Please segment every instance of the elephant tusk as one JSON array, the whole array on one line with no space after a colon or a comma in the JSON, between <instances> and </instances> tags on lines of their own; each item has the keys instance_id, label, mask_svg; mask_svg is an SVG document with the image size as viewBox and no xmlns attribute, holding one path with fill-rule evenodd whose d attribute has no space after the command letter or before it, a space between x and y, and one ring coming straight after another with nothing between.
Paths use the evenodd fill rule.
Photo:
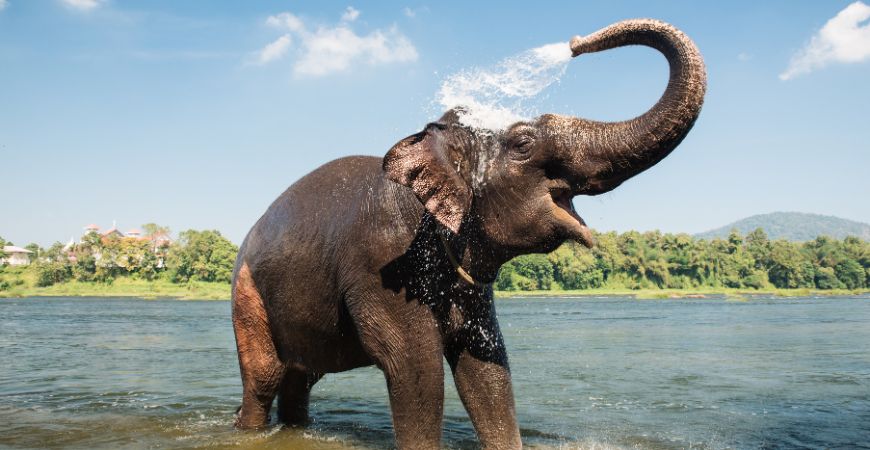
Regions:
<instances>
[{"instance_id":1,"label":"elephant tusk","mask_svg":"<svg viewBox=\"0 0 870 450\"><path fill-rule=\"evenodd\" d=\"M488 287L492 285L492 282L488 283L481 282L476 280L466 271L461 266L451 250L446 238L443 234L437 233L442 243L444 249L451 264L454 268L460 278L469 284L479 287Z\"/></svg>"}]
</instances>

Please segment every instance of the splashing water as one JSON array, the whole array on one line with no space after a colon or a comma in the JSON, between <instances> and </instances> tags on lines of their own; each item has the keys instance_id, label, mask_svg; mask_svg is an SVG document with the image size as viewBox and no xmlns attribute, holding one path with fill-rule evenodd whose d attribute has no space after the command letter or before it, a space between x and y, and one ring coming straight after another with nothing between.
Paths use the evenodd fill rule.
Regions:
<instances>
[{"instance_id":1,"label":"splashing water","mask_svg":"<svg viewBox=\"0 0 870 450\"><path fill-rule=\"evenodd\" d=\"M475 68L458 72L447 77L442 83L436 98L443 110L461 106L464 111L459 120L464 124L479 129L501 130L513 123L537 115L537 111L528 102L546 88L559 80L565 71L572 54L568 43L560 42L537 47L507 58L490 68Z\"/></svg>"}]
</instances>

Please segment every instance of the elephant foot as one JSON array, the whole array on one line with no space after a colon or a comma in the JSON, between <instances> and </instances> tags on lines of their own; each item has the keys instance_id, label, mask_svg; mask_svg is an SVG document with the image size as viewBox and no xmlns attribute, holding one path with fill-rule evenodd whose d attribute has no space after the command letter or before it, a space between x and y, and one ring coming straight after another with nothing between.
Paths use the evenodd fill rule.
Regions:
<instances>
[{"instance_id":1,"label":"elephant foot","mask_svg":"<svg viewBox=\"0 0 870 450\"><path fill-rule=\"evenodd\" d=\"M309 413L309 399L310 391L313 386L322 376L322 374L310 373L294 370L288 370L283 379L279 389L278 400L278 420L283 423L290 426L305 426L310 422Z\"/></svg>"},{"instance_id":2,"label":"elephant foot","mask_svg":"<svg viewBox=\"0 0 870 450\"><path fill-rule=\"evenodd\" d=\"M269 423L269 412L271 408L271 401L265 405L260 402L243 402L242 406L237 410L234 425L237 429L246 430L256 430L266 428Z\"/></svg>"}]
</instances>

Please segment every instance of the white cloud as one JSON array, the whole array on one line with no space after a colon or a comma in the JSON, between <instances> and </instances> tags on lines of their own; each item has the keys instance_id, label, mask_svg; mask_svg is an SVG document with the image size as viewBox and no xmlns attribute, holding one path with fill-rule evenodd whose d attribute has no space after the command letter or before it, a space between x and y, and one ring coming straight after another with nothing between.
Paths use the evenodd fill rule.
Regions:
<instances>
[{"instance_id":1,"label":"white cloud","mask_svg":"<svg viewBox=\"0 0 870 450\"><path fill-rule=\"evenodd\" d=\"M268 25L280 28L284 28L292 32L305 32L305 26L301 19L290 13L284 12L267 18L266 23Z\"/></svg>"},{"instance_id":2,"label":"white cloud","mask_svg":"<svg viewBox=\"0 0 870 450\"><path fill-rule=\"evenodd\" d=\"M359 34L351 28L351 22L359 16L360 12L349 6L342 16L342 21L333 26L319 26L312 32L300 18L287 12L268 17L266 24L284 29L287 33L258 52L258 62L262 64L277 60L284 56L289 50L291 33L297 40L298 55L293 64L294 75L315 77L348 70L356 64L367 64L372 66L390 63L415 61L418 57L416 49L409 39L394 26L386 30L376 29L365 35Z\"/></svg>"},{"instance_id":3,"label":"white cloud","mask_svg":"<svg viewBox=\"0 0 870 450\"><path fill-rule=\"evenodd\" d=\"M0 11L4 10L8 5L9 4L7 0L0 0Z\"/></svg>"},{"instance_id":4,"label":"white cloud","mask_svg":"<svg viewBox=\"0 0 870 450\"><path fill-rule=\"evenodd\" d=\"M386 31L376 30L365 36L361 36L345 26L340 26L333 28L321 28L303 39L303 54L294 66L294 71L297 75L318 76L346 70L355 62L362 62L372 65L387 63L416 61L418 55L412 43L394 27Z\"/></svg>"},{"instance_id":5,"label":"white cloud","mask_svg":"<svg viewBox=\"0 0 870 450\"><path fill-rule=\"evenodd\" d=\"M263 48L258 54L257 60L259 64L265 64L281 58L286 54L292 44L292 40L289 34L285 34Z\"/></svg>"},{"instance_id":6,"label":"white cloud","mask_svg":"<svg viewBox=\"0 0 870 450\"><path fill-rule=\"evenodd\" d=\"M788 80L798 75L822 68L831 63L856 63L870 59L870 23L866 23L870 17L870 6L858 0L848 6L827 22L805 47L793 56L787 69L778 76L782 80Z\"/></svg>"},{"instance_id":7,"label":"white cloud","mask_svg":"<svg viewBox=\"0 0 870 450\"><path fill-rule=\"evenodd\" d=\"M342 15L341 20L345 22L351 22L356 20L360 16L360 11L356 9L349 5L346 10Z\"/></svg>"},{"instance_id":8,"label":"white cloud","mask_svg":"<svg viewBox=\"0 0 870 450\"><path fill-rule=\"evenodd\" d=\"M85 11L91 10L101 5L105 0L61 0L63 4L74 9Z\"/></svg>"},{"instance_id":9,"label":"white cloud","mask_svg":"<svg viewBox=\"0 0 870 450\"><path fill-rule=\"evenodd\" d=\"M748 61L752 59L752 55L748 53L744 52L742 52L737 55L737 59L740 61L744 62Z\"/></svg>"}]
</instances>

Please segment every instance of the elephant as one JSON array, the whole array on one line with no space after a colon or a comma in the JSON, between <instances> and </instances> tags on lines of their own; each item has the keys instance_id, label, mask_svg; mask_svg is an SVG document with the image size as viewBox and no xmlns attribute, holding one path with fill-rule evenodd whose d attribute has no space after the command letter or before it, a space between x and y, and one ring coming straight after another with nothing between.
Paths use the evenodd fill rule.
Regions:
<instances>
[{"instance_id":1,"label":"elephant","mask_svg":"<svg viewBox=\"0 0 870 450\"><path fill-rule=\"evenodd\" d=\"M241 245L232 280L232 317L242 381L242 403L234 423L242 430L267 426L273 401L277 398L277 420L290 425L307 424L311 388L323 375L375 364L385 374L396 444L399 449L438 449L441 440L444 390L444 359L452 372L457 390L483 448L521 448L507 353L497 319L492 285L502 264L519 255L550 252L570 239L592 248L594 235L572 205L573 196L604 194L663 159L685 138L700 113L706 89L706 68L697 47L685 34L667 23L650 19L632 19L613 24L585 37L574 37L569 43L573 56L631 45L645 45L663 53L671 73L664 94L652 108L636 118L619 122L601 122L549 113L499 130L481 130L462 124L463 108L453 108L419 132L398 141L383 157L349 156L327 163L301 178L280 195L255 224Z\"/></svg>"}]
</instances>

